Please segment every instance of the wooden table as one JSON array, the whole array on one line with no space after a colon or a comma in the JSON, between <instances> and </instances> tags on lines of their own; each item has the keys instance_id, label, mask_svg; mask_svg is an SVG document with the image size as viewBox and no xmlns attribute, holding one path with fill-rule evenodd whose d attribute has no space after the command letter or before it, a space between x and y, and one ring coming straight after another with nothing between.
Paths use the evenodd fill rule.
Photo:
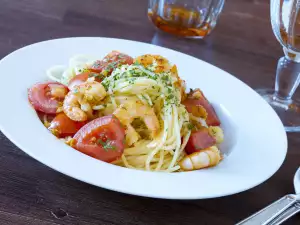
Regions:
<instances>
[{"instance_id":1,"label":"wooden table","mask_svg":"<svg viewBox=\"0 0 300 225\"><path fill-rule=\"evenodd\" d=\"M147 0L11 0L0 0L0 57L28 44L54 38L74 36L98 36L122 38L146 42L174 49L194 56L217 66L233 74L253 88L273 87L277 60L282 55L282 51L272 32L269 19L269 0L228 0L218 24L212 34L205 40L185 40L157 32L149 22L146 15L147 5ZM218 199L191 201L176 201L149 199L122 194L102 189L83 183L61 174L47 167L28 156L10 142L7 138L0 133L0 224L19 225L36 224L40 225L61 224L83 225L104 224L194 224L231 225L246 217L284 195L294 192L292 181L293 175L300 163L300 134L289 134L289 147L288 154L283 166L273 177L263 184L246 192ZM290 220L285 224L300 224L300 215ZM21 78L27 74L20 74ZM10 74L1 74L2 77Z\"/></svg>"}]
</instances>

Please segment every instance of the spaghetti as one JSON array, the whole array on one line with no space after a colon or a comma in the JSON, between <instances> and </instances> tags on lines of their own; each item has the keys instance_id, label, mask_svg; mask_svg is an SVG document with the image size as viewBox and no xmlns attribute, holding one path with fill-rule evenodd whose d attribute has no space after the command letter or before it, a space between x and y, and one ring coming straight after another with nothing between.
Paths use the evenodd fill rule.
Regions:
<instances>
[{"instance_id":1,"label":"spaghetti","mask_svg":"<svg viewBox=\"0 0 300 225\"><path fill-rule=\"evenodd\" d=\"M57 107L57 113L65 112L64 123L71 118L69 125L73 122L72 126L77 128L79 121L91 121L80 129L68 136L62 126L53 128L47 120L47 128L61 138L63 137L67 144L91 156L120 166L142 170L172 172L212 166L212 160L215 166L221 159L220 153L216 145L223 141L223 133L219 125L219 121L212 107L199 89L186 94L185 90L185 83L178 75L176 66L170 64L168 60L160 56L154 55L143 55L133 59L121 53L112 52L101 61L80 55L74 57L70 60L69 67L55 66L48 70L47 74L50 79L70 87L74 79L80 78L81 84L72 85L72 88ZM121 144L108 137L116 138L114 132L122 136L122 127L118 127L119 131L112 131L104 137L100 127L104 122L99 122L99 128L95 125L98 118L105 118L108 123L121 123L124 128L125 134ZM97 137L89 137L88 144L82 134L89 135L90 130L88 126L91 122L98 129ZM59 85L47 83L53 100L56 96L52 94L59 93ZM35 109L47 113L44 109L36 105L31 92L29 92L29 99ZM80 141L90 148L85 151L78 145ZM115 156L109 158L100 156L99 154L113 154ZM98 155L89 149L98 150ZM194 153L193 157L188 157L189 153ZM119 157L115 157L118 151L120 152ZM85 114L84 119L78 116ZM210 150L210 146L214 148L214 151ZM99 87L98 82L104 87Z\"/></svg>"}]
</instances>

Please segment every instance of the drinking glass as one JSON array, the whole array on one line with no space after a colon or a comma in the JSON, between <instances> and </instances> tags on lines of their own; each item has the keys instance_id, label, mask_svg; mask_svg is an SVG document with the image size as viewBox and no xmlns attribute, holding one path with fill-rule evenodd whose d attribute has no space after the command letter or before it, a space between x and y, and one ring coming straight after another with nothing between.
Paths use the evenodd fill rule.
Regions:
<instances>
[{"instance_id":1,"label":"drinking glass","mask_svg":"<svg viewBox=\"0 0 300 225\"><path fill-rule=\"evenodd\" d=\"M156 27L166 32L174 34L180 36L191 38L203 38L211 32L215 26L220 13L223 7L225 0L149 0L148 15L149 18Z\"/></svg>"},{"instance_id":2,"label":"drinking glass","mask_svg":"<svg viewBox=\"0 0 300 225\"><path fill-rule=\"evenodd\" d=\"M287 131L291 132L300 131L300 102L291 98L299 85L300 79L300 16L299 12L300 6L300 0L271 0L270 4L271 22L273 31L277 39L283 47L284 56L278 60L275 84L275 90L265 89L258 91L267 102L272 106L279 116Z\"/></svg>"}]
</instances>

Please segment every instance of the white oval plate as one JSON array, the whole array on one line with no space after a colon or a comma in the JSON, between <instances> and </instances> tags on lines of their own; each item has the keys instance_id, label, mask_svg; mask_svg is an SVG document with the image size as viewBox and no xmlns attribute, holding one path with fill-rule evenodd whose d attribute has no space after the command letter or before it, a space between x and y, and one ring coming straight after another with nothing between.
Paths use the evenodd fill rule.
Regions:
<instances>
[{"instance_id":1,"label":"white oval plate","mask_svg":"<svg viewBox=\"0 0 300 225\"><path fill-rule=\"evenodd\" d=\"M218 197L232 194L247 190L263 182L275 173L284 161L287 149L287 137L281 122L270 106L254 91L245 84L226 72L196 58L168 49L144 43L125 40L106 38L68 38L42 42L25 47L14 52L4 58L0 62L0 72L1 80L0 85L1 109L0 126L1 130L12 142L29 155L46 165L60 172L77 179L94 185L112 190L130 194L151 197L173 199L200 199ZM167 58L178 66L180 77L186 80L189 87L198 87L202 89L209 100L213 103L221 119L225 134L225 141L221 149L226 155L225 159L216 167L192 172L168 173L148 172L119 167L94 159L75 150L58 140L42 125L27 99L27 89L35 83L46 79L46 69L53 65L67 64L70 57L77 54L94 54L101 58L112 50L118 50L134 57L145 53L159 54Z\"/></svg>"}]
</instances>

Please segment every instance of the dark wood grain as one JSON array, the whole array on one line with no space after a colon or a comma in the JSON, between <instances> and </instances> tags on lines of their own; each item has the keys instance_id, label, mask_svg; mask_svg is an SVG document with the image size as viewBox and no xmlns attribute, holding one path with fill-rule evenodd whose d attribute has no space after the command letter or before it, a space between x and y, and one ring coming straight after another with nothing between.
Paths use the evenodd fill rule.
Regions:
<instances>
[{"instance_id":1,"label":"dark wood grain","mask_svg":"<svg viewBox=\"0 0 300 225\"><path fill-rule=\"evenodd\" d=\"M174 49L189 54L213 64L231 73L254 88L272 87L274 83L274 73L278 58L282 55L282 51L272 32L269 17L269 0L228 0L218 24L211 36L204 40L186 40L164 34L156 31L146 18L147 0L11 0L0 0L0 58L23 46L36 42L54 38L77 36L99 36L123 38L146 42ZM112 224L120 225L127 224L196 224L231 225L246 217L284 195L294 192L292 181L293 176L300 163L300 134L289 134L289 148L287 157L281 169L268 181L257 187L242 193L218 199L191 201L176 201L149 199L122 194L95 187L78 181L63 175L41 164L28 156L11 143L7 138L0 134L0 224L21 225L37 224L42 225L69 224L75 225ZM285 224L300 224L300 215L290 220Z\"/></svg>"}]
</instances>

